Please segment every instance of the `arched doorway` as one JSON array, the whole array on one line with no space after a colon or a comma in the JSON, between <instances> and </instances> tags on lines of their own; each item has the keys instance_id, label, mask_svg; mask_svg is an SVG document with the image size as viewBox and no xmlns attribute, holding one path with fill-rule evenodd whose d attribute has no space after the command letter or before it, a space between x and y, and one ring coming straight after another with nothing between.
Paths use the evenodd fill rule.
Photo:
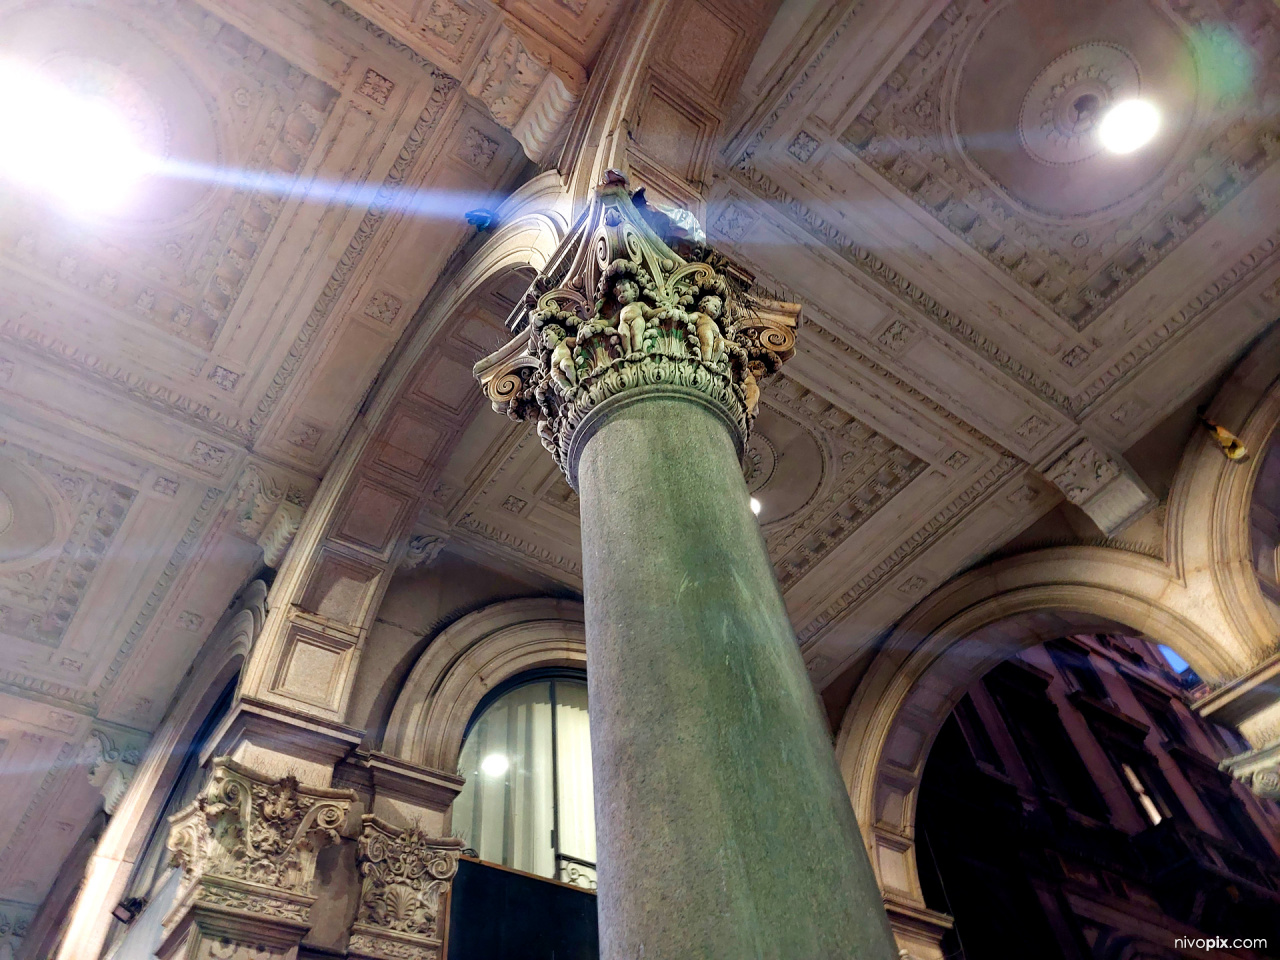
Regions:
<instances>
[{"instance_id":1,"label":"arched doorway","mask_svg":"<svg viewBox=\"0 0 1280 960\"><path fill-rule=\"evenodd\" d=\"M927 906L920 882L916 821L922 775L931 747L964 693L990 670L1019 651L1066 636L1103 633L1143 636L1179 651L1203 677L1229 677L1241 670L1230 649L1194 620L1182 586L1162 561L1110 548L1066 547L1026 554L975 570L947 585L914 610L885 641L858 688L842 722L836 752L899 942L922 957L941 956L938 945L949 921Z\"/></svg>"}]
</instances>

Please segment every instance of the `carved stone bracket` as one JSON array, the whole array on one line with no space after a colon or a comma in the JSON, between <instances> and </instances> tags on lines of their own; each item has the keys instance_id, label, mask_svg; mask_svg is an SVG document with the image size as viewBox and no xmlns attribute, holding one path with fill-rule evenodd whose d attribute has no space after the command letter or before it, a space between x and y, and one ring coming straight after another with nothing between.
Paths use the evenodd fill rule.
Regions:
<instances>
[{"instance_id":1,"label":"carved stone bracket","mask_svg":"<svg viewBox=\"0 0 1280 960\"><path fill-rule=\"evenodd\" d=\"M1081 438L1043 469L1045 477L1060 489L1070 502L1080 507L1107 536L1113 535L1155 506L1155 498L1137 476L1120 457L1103 450L1089 438Z\"/></svg>"},{"instance_id":2,"label":"carved stone bracket","mask_svg":"<svg viewBox=\"0 0 1280 960\"><path fill-rule=\"evenodd\" d=\"M174 863L182 867L185 874L175 906L164 922L171 935L194 913L214 915L221 936L237 939L236 929L243 929L246 940L260 941L263 920L270 921L279 935L287 937L290 931L299 941L309 926L308 911L314 901L313 884L317 851L325 844L339 842L355 792L302 786L293 777L269 778L227 758L213 759L211 775L200 797L172 817L169 844Z\"/></svg>"},{"instance_id":3,"label":"carved stone bracket","mask_svg":"<svg viewBox=\"0 0 1280 960\"><path fill-rule=\"evenodd\" d=\"M141 744L118 743L114 737L101 729L93 729L84 747L83 759L89 767L88 776L90 783L102 792L105 812L109 815L116 811L141 760Z\"/></svg>"},{"instance_id":4,"label":"carved stone bracket","mask_svg":"<svg viewBox=\"0 0 1280 960\"><path fill-rule=\"evenodd\" d=\"M263 550L265 563L271 567L278 567L299 527L308 503L306 491L297 484L286 480L278 481L264 469L250 463L243 472L237 483L234 505L237 531L256 542Z\"/></svg>"},{"instance_id":5,"label":"carved stone bracket","mask_svg":"<svg viewBox=\"0 0 1280 960\"><path fill-rule=\"evenodd\" d=\"M430 566L436 559L447 543L445 538L436 535L423 534L411 536L404 554L397 569L405 571Z\"/></svg>"},{"instance_id":6,"label":"carved stone bracket","mask_svg":"<svg viewBox=\"0 0 1280 960\"><path fill-rule=\"evenodd\" d=\"M373 815L364 815L359 843L359 860L362 879L361 899L348 947L350 956L380 960L438 960L442 950L442 928L452 879L456 873L463 842L456 838L431 838L417 828L399 829Z\"/></svg>"},{"instance_id":7,"label":"carved stone bracket","mask_svg":"<svg viewBox=\"0 0 1280 960\"><path fill-rule=\"evenodd\" d=\"M591 412L607 400L638 387L661 386L698 394L722 412L744 445L758 404L760 379L775 372L793 353L800 306L755 298L747 292L754 278L710 250L702 241L701 229L685 211L661 210L628 191L625 178L611 170L597 191L596 200L527 294L516 338L475 366L475 373L496 410L516 420L537 420L539 437L576 489L575 434Z\"/></svg>"}]
</instances>

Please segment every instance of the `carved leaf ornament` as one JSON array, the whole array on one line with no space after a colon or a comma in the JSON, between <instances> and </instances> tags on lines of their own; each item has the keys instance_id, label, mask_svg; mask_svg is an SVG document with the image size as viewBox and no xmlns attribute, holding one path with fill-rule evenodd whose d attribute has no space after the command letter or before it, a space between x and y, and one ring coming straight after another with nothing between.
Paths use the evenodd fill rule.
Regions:
<instances>
[{"instance_id":1,"label":"carved leaf ornament","mask_svg":"<svg viewBox=\"0 0 1280 960\"><path fill-rule=\"evenodd\" d=\"M629 193L625 178L611 170L597 191L596 200L527 293L524 314L517 319L517 336L502 349L476 365L475 372L496 410L516 420L537 420L539 438L575 486L570 447L573 435L588 413L604 401L629 389L660 384L692 390L717 403L736 427L739 442L746 442L759 398L759 380L773 373L793 354L800 307L756 298L747 292L754 278L707 247L686 224L645 203L642 192Z\"/></svg>"}]
</instances>

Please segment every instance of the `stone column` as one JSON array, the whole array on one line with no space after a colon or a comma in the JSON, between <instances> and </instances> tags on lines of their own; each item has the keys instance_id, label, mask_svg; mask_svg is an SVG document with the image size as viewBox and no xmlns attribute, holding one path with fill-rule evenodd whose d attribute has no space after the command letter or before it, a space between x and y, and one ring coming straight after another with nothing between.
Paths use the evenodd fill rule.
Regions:
<instances>
[{"instance_id":1,"label":"stone column","mask_svg":"<svg viewBox=\"0 0 1280 960\"><path fill-rule=\"evenodd\" d=\"M311 927L309 912L315 901L313 886L318 848L340 841L355 794L351 791L301 786L294 777L270 778L226 758L216 758L202 795L173 817L169 846L184 874L174 907L164 921L165 935L156 955L163 960L275 960L295 960L301 941Z\"/></svg>"},{"instance_id":2,"label":"stone column","mask_svg":"<svg viewBox=\"0 0 1280 960\"><path fill-rule=\"evenodd\" d=\"M620 175L609 174L587 216L530 294L527 324L511 345L477 365L477 374L498 409L517 419L537 419L539 435L580 494L599 865L600 954L604 960L698 958L808 960L849 957L886 959L897 955L880 896L749 500L739 461L758 397L758 382L792 353L798 308L747 297L748 277L707 250L697 224L680 212L635 207Z\"/></svg>"}]
</instances>

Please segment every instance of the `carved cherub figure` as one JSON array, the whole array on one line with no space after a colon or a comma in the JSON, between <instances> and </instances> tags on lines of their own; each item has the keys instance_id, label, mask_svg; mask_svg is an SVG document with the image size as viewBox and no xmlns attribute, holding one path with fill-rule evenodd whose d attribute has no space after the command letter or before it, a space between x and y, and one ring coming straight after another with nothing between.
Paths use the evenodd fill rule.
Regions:
<instances>
[{"instance_id":1,"label":"carved cherub figure","mask_svg":"<svg viewBox=\"0 0 1280 960\"><path fill-rule=\"evenodd\" d=\"M708 295L701 298L697 310L693 314L703 362L715 363L724 355L724 341L717 323L723 312L723 299L716 295Z\"/></svg>"},{"instance_id":2,"label":"carved cherub figure","mask_svg":"<svg viewBox=\"0 0 1280 960\"><path fill-rule=\"evenodd\" d=\"M625 276L616 283L614 291L615 297L622 306L616 318L616 327L620 336L624 355L644 351L646 321L651 311L639 300L640 288L636 281Z\"/></svg>"},{"instance_id":3,"label":"carved cherub figure","mask_svg":"<svg viewBox=\"0 0 1280 960\"><path fill-rule=\"evenodd\" d=\"M575 365L573 351L577 343L576 338L567 336L564 330L557 325L548 325L543 332L544 344L551 351L550 362L550 376L567 393L577 384L577 371Z\"/></svg>"},{"instance_id":4,"label":"carved cherub figure","mask_svg":"<svg viewBox=\"0 0 1280 960\"><path fill-rule=\"evenodd\" d=\"M759 386L753 373L749 369L743 374L742 387L748 414L754 416L758 409L760 394Z\"/></svg>"}]
</instances>

